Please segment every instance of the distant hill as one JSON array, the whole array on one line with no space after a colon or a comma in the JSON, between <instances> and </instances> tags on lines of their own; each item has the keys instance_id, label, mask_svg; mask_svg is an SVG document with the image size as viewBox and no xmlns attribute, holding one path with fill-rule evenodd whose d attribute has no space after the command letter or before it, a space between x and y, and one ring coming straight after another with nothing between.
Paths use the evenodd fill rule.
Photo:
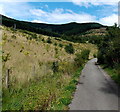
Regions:
<instances>
[{"instance_id":1,"label":"distant hill","mask_svg":"<svg viewBox=\"0 0 120 112\"><path fill-rule=\"evenodd\" d=\"M7 17L2 15L2 24L8 27L13 27L14 29L14 27L18 29L26 30L40 34L46 35L49 36L59 37L66 40L72 41L73 40L74 42L73 38L67 36L69 36L80 35L92 29L99 29L107 26L104 26L98 23L78 23L74 22L65 24L61 24L57 25L53 24L37 23L36 23L21 21L10 18ZM78 40L77 38L76 40Z\"/></svg>"}]
</instances>

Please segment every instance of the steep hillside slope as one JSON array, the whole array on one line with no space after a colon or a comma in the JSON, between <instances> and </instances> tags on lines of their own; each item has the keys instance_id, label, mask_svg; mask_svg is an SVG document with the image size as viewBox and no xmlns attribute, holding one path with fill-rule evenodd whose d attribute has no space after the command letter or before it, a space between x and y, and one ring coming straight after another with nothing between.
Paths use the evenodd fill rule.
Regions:
<instances>
[{"instance_id":1,"label":"steep hillside slope","mask_svg":"<svg viewBox=\"0 0 120 112\"><path fill-rule=\"evenodd\" d=\"M47 110L45 109L50 110L50 109L55 110L64 110L68 109L67 105L71 102L73 92L75 91L76 85L78 81L78 78L82 69L83 65L85 62L86 52L82 52L85 51L90 52L90 55L87 53L90 59L94 56L92 55L97 53L97 48L95 45L89 44L85 44L75 43L59 39L60 38L46 36L39 34L34 33L23 30L21 30L10 28L3 26L2 25L3 34L2 38L3 36L2 47L3 47L2 52L3 53L2 58L3 63L2 88L3 88L2 101L3 110L16 110L14 111L21 110ZM75 52L67 52L72 49ZM71 48L67 46L72 46L72 48ZM79 54L80 55L75 55L75 54ZM81 54L83 54L82 58ZM78 56L78 58L75 57ZM76 65L79 64L79 66Z\"/></svg>"},{"instance_id":2,"label":"steep hillside slope","mask_svg":"<svg viewBox=\"0 0 120 112\"><path fill-rule=\"evenodd\" d=\"M69 61L69 62L74 60L75 55L73 54L69 54L65 51L64 47L70 43L72 43L73 46L75 50L75 54L82 51L84 49L90 49L91 51L90 58L92 58L92 55L97 51L95 46L91 44L86 44L74 43L63 40L58 39L54 37L52 38L51 39L51 43L47 42L48 38L50 38L50 37L42 35L29 32L25 33L24 32L26 31L18 30L14 31L9 28L5 27L3 27L3 56L8 56L8 60L5 63L5 68L11 68L12 70L12 74L10 75L15 75L14 79L16 77L24 79L18 81L22 81L26 80L25 77L27 78L30 74L31 77L33 66L36 66L36 72L40 75L45 74L43 73L49 71L48 66L47 70L45 70L46 68L45 67L50 65L47 63L51 63L55 61L65 62ZM37 40L35 39L33 39L29 40L30 37L34 35L37 36ZM39 65L41 65L43 66L39 66ZM42 67L40 69L39 67ZM43 71L41 70L41 69L43 69ZM63 46L60 46L61 45Z\"/></svg>"}]
</instances>

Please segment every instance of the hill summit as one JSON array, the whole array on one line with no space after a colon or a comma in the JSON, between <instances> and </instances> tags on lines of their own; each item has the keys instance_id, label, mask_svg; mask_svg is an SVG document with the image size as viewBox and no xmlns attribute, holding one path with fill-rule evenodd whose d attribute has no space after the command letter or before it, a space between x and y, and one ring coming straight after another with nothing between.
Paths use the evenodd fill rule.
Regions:
<instances>
[{"instance_id":1,"label":"hill summit","mask_svg":"<svg viewBox=\"0 0 120 112\"><path fill-rule=\"evenodd\" d=\"M37 33L45 35L57 37L61 37L63 35L69 36L73 35L77 35L85 32L92 29L98 29L103 27L107 27L105 26L104 26L98 23L93 22L91 23L92 22L88 23L79 23L73 22L65 24L58 24L60 25L54 24L50 24L40 23L36 23L21 21L10 18L7 17L2 15L2 24L8 27L13 27L14 29L14 27L18 29L26 30Z\"/></svg>"}]
</instances>

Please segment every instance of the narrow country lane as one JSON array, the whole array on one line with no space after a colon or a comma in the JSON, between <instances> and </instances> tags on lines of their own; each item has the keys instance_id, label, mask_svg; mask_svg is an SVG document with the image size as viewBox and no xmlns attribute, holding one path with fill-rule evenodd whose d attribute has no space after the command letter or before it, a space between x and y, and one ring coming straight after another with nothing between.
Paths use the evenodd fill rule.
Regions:
<instances>
[{"instance_id":1,"label":"narrow country lane","mask_svg":"<svg viewBox=\"0 0 120 112\"><path fill-rule=\"evenodd\" d=\"M74 97L70 105L69 106L70 110L118 110L119 106L120 106L118 95L118 87L114 82L99 66L95 65L95 63L97 60L98 59L93 59L89 61L88 62L83 70L81 75L80 77L79 84L77 86L76 93L75 91Z\"/></svg>"}]
</instances>

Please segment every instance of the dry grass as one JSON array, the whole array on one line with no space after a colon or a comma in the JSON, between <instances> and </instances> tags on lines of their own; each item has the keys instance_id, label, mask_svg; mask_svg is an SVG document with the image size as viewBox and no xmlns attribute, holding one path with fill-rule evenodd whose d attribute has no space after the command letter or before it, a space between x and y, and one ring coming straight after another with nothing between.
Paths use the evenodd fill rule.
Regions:
<instances>
[{"instance_id":1,"label":"dry grass","mask_svg":"<svg viewBox=\"0 0 120 112\"><path fill-rule=\"evenodd\" d=\"M45 41L47 40L48 36L45 36L37 34L38 37L40 37L40 41L35 41L37 40L31 39L33 40L27 40L27 36L28 38L30 35L19 30L15 31L13 31L9 28L5 27L3 27L3 40L2 44L3 50L3 56L10 54L9 60L8 60L5 62L3 62L3 87L4 85L5 73L6 69L10 68L11 70L10 75L11 85L12 83L15 87L16 83L19 85L25 84L34 77L41 77L47 74L52 74L51 66L52 62L57 61L59 61L59 63L62 63L61 65L61 69L64 69L62 65L67 62L70 62L74 60L75 56L74 54L69 54L65 52L64 47L66 45L70 43L72 43L74 47L75 51L75 53L81 52L84 49L89 49L91 50L90 57L91 59L93 56L93 54L97 52L97 48L94 45L90 44L86 44L74 43L67 41L63 40L59 41L60 40L55 40L55 37L51 38L52 43L50 45L49 43L41 41L44 38ZM58 45L62 43L63 47L59 47ZM64 76L67 77L69 80L69 76L68 75ZM57 46L54 45L54 43L57 43ZM57 48L57 53L56 51Z\"/></svg>"}]
</instances>

